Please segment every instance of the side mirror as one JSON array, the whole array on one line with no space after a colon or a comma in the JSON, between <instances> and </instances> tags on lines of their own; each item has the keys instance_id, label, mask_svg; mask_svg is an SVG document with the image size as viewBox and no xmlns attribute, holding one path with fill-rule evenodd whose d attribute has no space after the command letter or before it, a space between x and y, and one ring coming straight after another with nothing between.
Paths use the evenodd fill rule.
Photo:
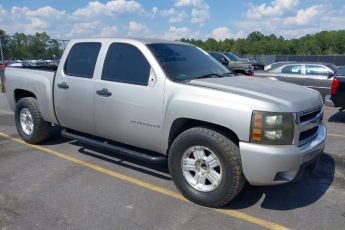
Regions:
<instances>
[{"instance_id":1,"label":"side mirror","mask_svg":"<svg viewBox=\"0 0 345 230\"><path fill-rule=\"evenodd\" d=\"M230 63L229 62L226 58L222 58L221 61L221 65L222 63L225 67L226 66Z\"/></svg>"}]
</instances>

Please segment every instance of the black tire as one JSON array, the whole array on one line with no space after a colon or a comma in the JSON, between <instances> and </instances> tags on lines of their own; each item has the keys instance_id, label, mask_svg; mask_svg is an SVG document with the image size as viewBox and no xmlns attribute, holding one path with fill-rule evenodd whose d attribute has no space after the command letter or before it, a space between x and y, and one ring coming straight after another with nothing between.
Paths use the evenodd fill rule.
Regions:
<instances>
[{"instance_id":1,"label":"black tire","mask_svg":"<svg viewBox=\"0 0 345 230\"><path fill-rule=\"evenodd\" d=\"M242 166L239 148L235 143L220 132L211 129L200 127L196 127L185 131L174 140L169 152L169 167L170 173L176 186L182 194L184 196L188 199L200 205L211 207L220 207L225 205L235 198L242 189L246 181L242 171ZM181 162L184 152L189 148L196 145L201 145L211 150L218 158L223 169L223 174L222 179L219 185L215 190L208 192L202 192L192 187L183 176Z\"/></svg>"},{"instance_id":2,"label":"black tire","mask_svg":"<svg viewBox=\"0 0 345 230\"><path fill-rule=\"evenodd\" d=\"M32 144L37 144L46 140L50 137L51 133L52 126L51 123L44 121L41 114L39 110L39 107L36 99L31 97L21 98L16 104L15 111L15 122L17 130L21 138L26 142ZM20 123L20 112L23 108L27 108L30 112L32 116L33 124L33 130L31 134L27 135L23 130Z\"/></svg>"}]
</instances>

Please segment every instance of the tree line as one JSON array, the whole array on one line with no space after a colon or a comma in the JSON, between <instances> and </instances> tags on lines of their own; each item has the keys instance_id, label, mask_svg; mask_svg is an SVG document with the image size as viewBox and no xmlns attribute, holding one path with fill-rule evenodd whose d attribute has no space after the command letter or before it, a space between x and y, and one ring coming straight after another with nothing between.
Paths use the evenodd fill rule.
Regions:
<instances>
[{"instance_id":1,"label":"tree line","mask_svg":"<svg viewBox=\"0 0 345 230\"><path fill-rule=\"evenodd\" d=\"M205 40L188 39L182 38L180 41L193 44L202 48L208 51L231 51L240 55L300 55L324 55L345 54L345 30L337 31L324 31L311 35L307 35L297 39L286 39L281 36L271 35L265 35L258 31L250 33L246 38L237 40L228 38L218 41L212 38ZM2 43L4 58L9 60L14 59L41 59L60 58L63 52L63 48L58 40L52 40L47 33L43 32L32 35L28 35L23 33L16 33L12 36L7 35L5 31L0 29L0 35Z\"/></svg>"},{"instance_id":2,"label":"tree line","mask_svg":"<svg viewBox=\"0 0 345 230\"><path fill-rule=\"evenodd\" d=\"M193 44L202 48L208 51L231 51L240 55L318 55L324 55L345 54L345 30L340 30L338 31L324 31L311 35L307 35L297 39L284 39L282 36L278 37L273 34L267 36L258 31L250 33L247 38L234 40L235 39L225 39L220 41L210 38L205 41L199 40L182 38L180 41Z\"/></svg>"},{"instance_id":3,"label":"tree line","mask_svg":"<svg viewBox=\"0 0 345 230\"><path fill-rule=\"evenodd\" d=\"M32 35L28 35L23 33L16 33L12 36L7 35L5 31L0 29L0 36L2 45L4 60L25 59L51 59L60 58L63 52L61 45L57 40L53 40L49 37L47 33L43 32Z\"/></svg>"}]
</instances>

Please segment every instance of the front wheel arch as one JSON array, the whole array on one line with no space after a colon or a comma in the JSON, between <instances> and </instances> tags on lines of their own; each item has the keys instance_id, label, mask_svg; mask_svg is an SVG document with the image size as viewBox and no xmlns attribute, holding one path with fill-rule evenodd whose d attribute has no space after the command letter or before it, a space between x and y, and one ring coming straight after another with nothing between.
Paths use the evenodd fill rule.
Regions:
<instances>
[{"instance_id":1,"label":"front wheel arch","mask_svg":"<svg viewBox=\"0 0 345 230\"><path fill-rule=\"evenodd\" d=\"M238 147L239 145L239 139L237 135L233 130L223 126L217 124L195 119L185 118L178 118L176 119L175 119L170 128L169 136L168 141L168 145L167 156L169 153L169 149L174 140L182 133L187 130L194 127L203 127L208 128L212 130L216 130L221 133L225 136L233 141Z\"/></svg>"}]
</instances>

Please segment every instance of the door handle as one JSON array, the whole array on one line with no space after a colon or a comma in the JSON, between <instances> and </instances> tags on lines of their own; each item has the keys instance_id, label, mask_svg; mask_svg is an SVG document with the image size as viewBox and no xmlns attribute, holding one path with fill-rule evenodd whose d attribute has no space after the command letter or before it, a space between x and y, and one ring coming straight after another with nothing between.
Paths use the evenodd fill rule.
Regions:
<instances>
[{"instance_id":1,"label":"door handle","mask_svg":"<svg viewBox=\"0 0 345 230\"><path fill-rule=\"evenodd\" d=\"M68 89L69 87L69 86L66 82L62 82L62 83L57 84L58 87L62 89Z\"/></svg>"},{"instance_id":2,"label":"door handle","mask_svg":"<svg viewBox=\"0 0 345 230\"><path fill-rule=\"evenodd\" d=\"M104 88L100 90L97 90L96 92L97 94L104 97L109 97L113 94L107 90L109 89Z\"/></svg>"}]
</instances>

